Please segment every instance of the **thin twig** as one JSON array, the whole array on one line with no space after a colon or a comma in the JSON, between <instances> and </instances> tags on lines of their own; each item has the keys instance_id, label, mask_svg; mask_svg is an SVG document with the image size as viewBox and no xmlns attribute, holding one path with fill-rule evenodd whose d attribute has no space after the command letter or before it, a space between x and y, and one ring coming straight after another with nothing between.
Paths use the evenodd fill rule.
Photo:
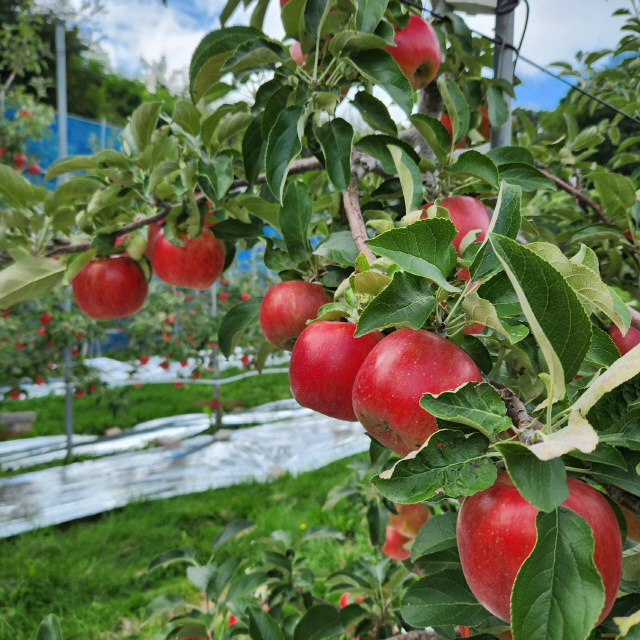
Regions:
<instances>
[{"instance_id":1,"label":"thin twig","mask_svg":"<svg viewBox=\"0 0 640 640\"><path fill-rule=\"evenodd\" d=\"M614 502L631 513L631 514L640 520L640 498L627 492L619 487L608 484L602 484L602 486L606 491Z\"/></svg>"},{"instance_id":2,"label":"thin twig","mask_svg":"<svg viewBox=\"0 0 640 640\"><path fill-rule=\"evenodd\" d=\"M371 264L375 260L375 256L366 244L367 237L368 238L364 221L359 204L358 190L359 180L357 172L353 171L348 191L343 192L343 201L345 210L354 241L359 252L363 253Z\"/></svg>"},{"instance_id":3,"label":"thin twig","mask_svg":"<svg viewBox=\"0 0 640 640\"><path fill-rule=\"evenodd\" d=\"M321 170L322 166L319 160L314 157L306 158L293 162L289 168L288 175L294 175L316 170ZM249 185L248 181L241 179L237 179L232 182L230 189L231 190ZM256 180L256 184L265 184L267 180L266 174L260 174Z\"/></svg>"},{"instance_id":4,"label":"thin twig","mask_svg":"<svg viewBox=\"0 0 640 640\"><path fill-rule=\"evenodd\" d=\"M557 186L571 195L576 199L593 210L599 216L601 220L607 224L613 224L609 217L605 214L600 206L587 196L567 183L548 171L543 165L538 164L537 167L545 176L554 182Z\"/></svg>"},{"instance_id":5,"label":"thin twig","mask_svg":"<svg viewBox=\"0 0 640 640\"><path fill-rule=\"evenodd\" d=\"M440 635L433 631L421 630L416 629L408 632L404 634L400 634L387 638L387 640L444 640Z\"/></svg>"}]
</instances>

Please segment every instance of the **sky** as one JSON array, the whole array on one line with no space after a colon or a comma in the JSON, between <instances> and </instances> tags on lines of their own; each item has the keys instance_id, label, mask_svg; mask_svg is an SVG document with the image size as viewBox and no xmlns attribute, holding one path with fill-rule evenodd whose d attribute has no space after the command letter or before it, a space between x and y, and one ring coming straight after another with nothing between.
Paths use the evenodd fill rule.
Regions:
<instances>
[{"instance_id":1,"label":"sky","mask_svg":"<svg viewBox=\"0 0 640 640\"><path fill-rule=\"evenodd\" d=\"M168 0L168 6L164 7L160 0L103 0L107 11L98 18L102 37L101 44L114 68L129 76L139 76L143 71L142 58L148 62L157 62L165 55L169 72L186 69L197 43L207 32L220 26L218 17L225 0ZM544 66L558 60L573 61L576 52L611 47L619 40L623 17L610 17L615 9L629 6L628 0L530 0L531 12L522 50L523 55ZM566 92L566 86L521 61L515 69L523 84L517 88L517 104L534 109L552 109ZM279 0L272 0L265 21L264 31L271 37L280 38L284 36L279 14ZM463 16L468 25L488 35L493 35L494 16ZM516 42L521 38L526 10L522 1L516 10L515 21ZM247 24L252 10L242 11L242 3L228 24Z\"/></svg>"}]
</instances>

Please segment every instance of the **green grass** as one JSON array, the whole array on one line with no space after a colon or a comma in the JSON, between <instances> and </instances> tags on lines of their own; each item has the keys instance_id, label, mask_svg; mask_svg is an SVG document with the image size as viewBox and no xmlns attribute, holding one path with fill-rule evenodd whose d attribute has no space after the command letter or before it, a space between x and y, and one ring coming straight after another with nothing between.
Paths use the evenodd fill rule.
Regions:
<instances>
[{"instance_id":1,"label":"green grass","mask_svg":"<svg viewBox=\"0 0 640 640\"><path fill-rule=\"evenodd\" d=\"M115 390L118 394L124 392L127 406L126 413L118 412L116 416L108 409L106 399L99 400L99 396L88 396L74 400L74 433L102 435L107 428L114 427L126 428L152 419L175 415L202 412L203 408L196 405L197 401L210 400L212 396L211 386L185 383L185 387L177 389L170 384L147 384L140 388L127 387ZM272 401L291 397L287 373L280 373L252 377L220 386L222 402L242 401L238 404L223 406L225 412L237 407L251 408ZM52 396L18 401L0 401L0 412L33 410L37 413L37 419L29 436L64 434L64 397ZM227 375L235 375L239 371L230 371Z\"/></svg>"},{"instance_id":2,"label":"green grass","mask_svg":"<svg viewBox=\"0 0 640 640\"><path fill-rule=\"evenodd\" d=\"M268 484L253 483L160 501L136 503L98 517L26 533L0 542L0 639L34 640L40 621L51 612L61 617L65 640L127 638L131 640L152 637L154 625L140 629L145 606L161 593L178 593L197 601L197 595L184 576L184 567L176 565L147 574L145 569L150 559L162 551L189 544L194 546L201 563L209 558L212 539L231 521L244 518L256 521L256 529L228 543L217 552L218 561L233 555L256 562L262 550L250 541L279 529L290 531L296 539L302 536L301 526L331 525L346 533L347 539L343 543L327 540L309 542L307 550L311 569L332 571L348 566L368 548L365 530L352 506L342 503L328 511L321 510L325 497L331 487L344 481L349 474L348 459L296 477L284 476Z\"/></svg>"}]
</instances>

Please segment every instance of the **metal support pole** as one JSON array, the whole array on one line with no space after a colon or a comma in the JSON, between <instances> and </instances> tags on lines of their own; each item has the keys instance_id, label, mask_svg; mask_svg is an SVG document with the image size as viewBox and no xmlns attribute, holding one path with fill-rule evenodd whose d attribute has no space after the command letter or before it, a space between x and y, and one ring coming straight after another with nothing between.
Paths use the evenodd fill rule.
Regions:
<instances>
[{"instance_id":1,"label":"metal support pole","mask_svg":"<svg viewBox=\"0 0 640 640\"><path fill-rule=\"evenodd\" d=\"M504 15L496 15L496 24L495 31L496 39L501 43L494 45L493 67L494 71L494 78L503 79L512 84L514 67L514 49L503 45L513 45L514 37L514 23L515 13L512 11ZM507 93L502 94L507 103L509 111L509 116L505 124L498 130L491 129L491 149L511 145L511 98Z\"/></svg>"},{"instance_id":2,"label":"metal support pole","mask_svg":"<svg viewBox=\"0 0 640 640\"><path fill-rule=\"evenodd\" d=\"M100 149L105 149L106 147L106 117L102 115L100 122Z\"/></svg>"},{"instance_id":3,"label":"metal support pole","mask_svg":"<svg viewBox=\"0 0 640 640\"><path fill-rule=\"evenodd\" d=\"M67 102L66 69L65 26L63 20L56 20L55 31L56 79L58 122L58 158L63 158L67 156ZM71 372L72 364L72 345L66 345L64 349L65 383L65 428L67 457L72 456L73 444L73 384ZM72 308L72 301L68 291L64 300L64 311L70 315ZM61 176L58 180L59 185L65 180Z\"/></svg>"},{"instance_id":4,"label":"metal support pole","mask_svg":"<svg viewBox=\"0 0 640 640\"><path fill-rule=\"evenodd\" d=\"M220 384L212 384L213 404L213 409L215 413L215 428L217 432L222 426L222 416L221 401ZM214 382L219 380L219 373L217 357L217 347L213 345L211 355L212 377ZM211 297L211 318L215 319L217 315L217 281L210 287Z\"/></svg>"}]
</instances>

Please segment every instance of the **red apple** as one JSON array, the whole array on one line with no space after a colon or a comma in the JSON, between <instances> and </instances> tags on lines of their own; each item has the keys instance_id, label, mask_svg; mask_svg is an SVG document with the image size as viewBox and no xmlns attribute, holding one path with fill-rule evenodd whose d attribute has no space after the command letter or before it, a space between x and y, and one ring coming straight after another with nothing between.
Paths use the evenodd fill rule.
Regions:
<instances>
[{"instance_id":1,"label":"red apple","mask_svg":"<svg viewBox=\"0 0 640 640\"><path fill-rule=\"evenodd\" d=\"M483 606L502 620L510 621L510 599L514 582L521 565L534 548L537 536L535 521L538 510L523 498L506 472L502 472L493 486L466 499L459 513L456 536L463 570L470 589ZM569 497L563 504L584 518L592 529L594 540L594 563L603 580L605 592L605 604L597 623L602 622L613 606L620 582L622 567L622 544L616 516L603 495L585 483L568 477Z\"/></svg>"},{"instance_id":2,"label":"red apple","mask_svg":"<svg viewBox=\"0 0 640 640\"><path fill-rule=\"evenodd\" d=\"M184 386L182 382L174 382L173 385L176 389L180 389Z\"/></svg>"},{"instance_id":3,"label":"red apple","mask_svg":"<svg viewBox=\"0 0 640 640\"><path fill-rule=\"evenodd\" d=\"M241 301L245 301L251 298L251 295L247 293L242 293L240 297L241 297Z\"/></svg>"},{"instance_id":4,"label":"red apple","mask_svg":"<svg viewBox=\"0 0 640 640\"><path fill-rule=\"evenodd\" d=\"M13 166L19 169L23 167L26 163L27 159L25 155L23 154L16 154L13 159Z\"/></svg>"},{"instance_id":5,"label":"red apple","mask_svg":"<svg viewBox=\"0 0 640 640\"><path fill-rule=\"evenodd\" d=\"M6 307L8 308L3 309L0 314L0 317L4 318L8 316L11 312L12 308L10 307Z\"/></svg>"},{"instance_id":6,"label":"red apple","mask_svg":"<svg viewBox=\"0 0 640 640\"><path fill-rule=\"evenodd\" d=\"M229 298L229 294L226 292L222 292L218 294L218 299L223 302L227 301Z\"/></svg>"},{"instance_id":7,"label":"red apple","mask_svg":"<svg viewBox=\"0 0 640 640\"><path fill-rule=\"evenodd\" d=\"M391 526L387 526L385 543L381 549L386 556L395 560L400 561L408 559L411 555L411 551L403 547L410 541L410 538L404 536Z\"/></svg>"},{"instance_id":8,"label":"red apple","mask_svg":"<svg viewBox=\"0 0 640 640\"><path fill-rule=\"evenodd\" d=\"M52 319L52 315L50 313L46 312L40 315L39 319L41 324L46 326L50 323Z\"/></svg>"},{"instance_id":9,"label":"red apple","mask_svg":"<svg viewBox=\"0 0 640 640\"><path fill-rule=\"evenodd\" d=\"M478 132L486 139L484 140L490 140L491 128L488 112L485 106L480 105L477 110L481 115L481 121L477 128Z\"/></svg>"},{"instance_id":10,"label":"red apple","mask_svg":"<svg viewBox=\"0 0 640 640\"><path fill-rule=\"evenodd\" d=\"M207 228L203 228L202 233L196 238L190 239L183 235L180 239L185 243L185 247L179 247L171 243L165 238L163 230L157 234L153 247L152 259L155 271L159 278L166 283L176 286L182 286L197 289L208 289L222 273L225 257L225 251L224 244Z\"/></svg>"},{"instance_id":11,"label":"red apple","mask_svg":"<svg viewBox=\"0 0 640 640\"><path fill-rule=\"evenodd\" d=\"M73 397L76 398L83 398L85 395L85 390L83 389L78 389L74 392Z\"/></svg>"},{"instance_id":12,"label":"red apple","mask_svg":"<svg viewBox=\"0 0 640 640\"><path fill-rule=\"evenodd\" d=\"M222 286L226 286L230 283L225 279L221 279L220 281L220 285Z\"/></svg>"},{"instance_id":13,"label":"red apple","mask_svg":"<svg viewBox=\"0 0 640 640\"><path fill-rule=\"evenodd\" d=\"M424 87L434 79L439 69L441 58L440 44L436 32L430 24L416 15L411 15L407 27L396 31L394 38L395 46L382 47L392 56L400 68L410 81L414 90Z\"/></svg>"},{"instance_id":14,"label":"red apple","mask_svg":"<svg viewBox=\"0 0 640 640\"><path fill-rule=\"evenodd\" d=\"M382 334L377 331L358 338L353 337L356 327L353 323L320 321L307 326L298 338L292 352L289 370L289 380L293 397L303 406L335 418L348 421L356 421L351 399L354 381L359 369L372 349L383 339Z\"/></svg>"},{"instance_id":15,"label":"red apple","mask_svg":"<svg viewBox=\"0 0 640 640\"><path fill-rule=\"evenodd\" d=\"M25 349L25 347L24 343L18 342L16 343L15 344L15 349L21 351Z\"/></svg>"},{"instance_id":16,"label":"red apple","mask_svg":"<svg viewBox=\"0 0 640 640\"><path fill-rule=\"evenodd\" d=\"M319 308L332 301L331 297L326 293L320 284L297 281L283 281L270 288L262 301L260 309L260 326L265 337L273 346L289 351L293 349L296 340L307 325L307 320L315 319Z\"/></svg>"},{"instance_id":17,"label":"red apple","mask_svg":"<svg viewBox=\"0 0 640 640\"><path fill-rule=\"evenodd\" d=\"M39 165L36 163L32 163L27 166L26 171L28 173L32 175L38 175L41 173L41 169Z\"/></svg>"},{"instance_id":18,"label":"red apple","mask_svg":"<svg viewBox=\"0 0 640 640\"><path fill-rule=\"evenodd\" d=\"M453 138L453 132L451 120L450 115L442 113L440 117L440 120L451 137ZM455 147L455 149L459 149L465 146L467 140L465 136Z\"/></svg>"},{"instance_id":19,"label":"red apple","mask_svg":"<svg viewBox=\"0 0 640 640\"><path fill-rule=\"evenodd\" d=\"M123 318L131 315L141 310L147 297L148 287L146 276L138 263L126 255L91 260L73 280L72 285L74 297L81 310L92 319L105 320Z\"/></svg>"},{"instance_id":20,"label":"red apple","mask_svg":"<svg viewBox=\"0 0 640 640\"><path fill-rule=\"evenodd\" d=\"M239 619L235 616L232 613L229 618L228 625L228 627L230 627L235 624L239 622Z\"/></svg>"},{"instance_id":21,"label":"red apple","mask_svg":"<svg viewBox=\"0 0 640 640\"><path fill-rule=\"evenodd\" d=\"M164 320L165 323L169 325L173 325L175 321L175 317L172 315L168 315Z\"/></svg>"},{"instance_id":22,"label":"red apple","mask_svg":"<svg viewBox=\"0 0 640 640\"><path fill-rule=\"evenodd\" d=\"M47 337L48 334L46 329L43 327L38 327L36 331L37 334L42 337Z\"/></svg>"},{"instance_id":23,"label":"red apple","mask_svg":"<svg viewBox=\"0 0 640 640\"><path fill-rule=\"evenodd\" d=\"M186 367L188 365L188 361L186 360L181 360L180 365L181 363L181 367Z\"/></svg>"},{"instance_id":24,"label":"red apple","mask_svg":"<svg viewBox=\"0 0 640 640\"><path fill-rule=\"evenodd\" d=\"M342 608L346 607L349 603L349 594L348 592L344 592L341 597L339 601L339 607Z\"/></svg>"},{"instance_id":25,"label":"red apple","mask_svg":"<svg viewBox=\"0 0 640 640\"><path fill-rule=\"evenodd\" d=\"M78 355L78 348L74 346L71 349L71 356L74 360Z\"/></svg>"},{"instance_id":26,"label":"red apple","mask_svg":"<svg viewBox=\"0 0 640 640\"><path fill-rule=\"evenodd\" d=\"M486 207L478 199L468 196L453 196L448 198L443 199L440 206L448 210L450 218L458 232L452 241L453 245L460 256L460 245L462 241L469 232L473 230L481 230L476 239L477 243L484 240L491 221L491 217ZM427 210L432 204L422 205L421 208ZM426 212L420 217L427 218Z\"/></svg>"},{"instance_id":27,"label":"red apple","mask_svg":"<svg viewBox=\"0 0 640 640\"><path fill-rule=\"evenodd\" d=\"M479 323L478 323L473 325L469 326L463 328L462 333L468 335L479 334L483 331L484 327L485 326Z\"/></svg>"},{"instance_id":28,"label":"red apple","mask_svg":"<svg viewBox=\"0 0 640 640\"><path fill-rule=\"evenodd\" d=\"M31 113L29 110L25 109L21 109L18 114L20 117L29 118L30 118L32 114Z\"/></svg>"},{"instance_id":29,"label":"red apple","mask_svg":"<svg viewBox=\"0 0 640 640\"><path fill-rule=\"evenodd\" d=\"M13 388L10 392L10 394L9 395L11 400L18 400L20 397L20 393L19 389L15 388Z\"/></svg>"},{"instance_id":30,"label":"red apple","mask_svg":"<svg viewBox=\"0 0 640 640\"><path fill-rule=\"evenodd\" d=\"M159 365L162 369L167 370L169 369L169 363L166 361L164 361L159 364Z\"/></svg>"},{"instance_id":31,"label":"red apple","mask_svg":"<svg viewBox=\"0 0 640 640\"><path fill-rule=\"evenodd\" d=\"M43 377L40 373L36 378L36 381L35 381L37 385L41 385L44 384L45 380L44 375Z\"/></svg>"},{"instance_id":32,"label":"red apple","mask_svg":"<svg viewBox=\"0 0 640 640\"><path fill-rule=\"evenodd\" d=\"M244 355L241 357L241 361L244 366L248 365L250 361L250 359L248 355Z\"/></svg>"},{"instance_id":33,"label":"red apple","mask_svg":"<svg viewBox=\"0 0 640 640\"><path fill-rule=\"evenodd\" d=\"M88 390L90 394L94 394L95 393L97 389L97 385L95 383L91 383L93 384L90 384Z\"/></svg>"},{"instance_id":34,"label":"red apple","mask_svg":"<svg viewBox=\"0 0 640 640\"><path fill-rule=\"evenodd\" d=\"M640 330L633 327L630 327L626 334L623 336L619 328L614 324L612 324L608 331L609 336L617 347L623 356L640 343Z\"/></svg>"},{"instance_id":35,"label":"red apple","mask_svg":"<svg viewBox=\"0 0 640 640\"><path fill-rule=\"evenodd\" d=\"M469 381L482 382L482 377L472 359L461 349L447 340L425 330L415 330L406 328L391 333L371 351L358 373L353 388L353 408L358 419L367 431L378 441L403 457L419 448L437 429L436 419L418 405L420 399L425 392L436 394L454 389Z\"/></svg>"},{"instance_id":36,"label":"red apple","mask_svg":"<svg viewBox=\"0 0 640 640\"><path fill-rule=\"evenodd\" d=\"M291 46L289 52L292 58L298 66L302 66L304 61L307 56L303 57L302 51L301 49L301 45L299 41L295 41Z\"/></svg>"},{"instance_id":37,"label":"red apple","mask_svg":"<svg viewBox=\"0 0 640 640\"><path fill-rule=\"evenodd\" d=\"M7 149L3 147L0 147L0 158L4 158L6 154Z\"/></svg>"},{"instance_id":38,"label":"red apple","mask_svg":"<svg viewBox=\"0 0 640 640\"><path fill-rule=\"evenodd\" d=\"M426 523L430 516L430 512L428 508L421 503L409 504L394 504L398 514L389 514L389 525L391 526L404 536L411 539L415 538L422 526Z\"/></svg>"},{"instance_id":39,"label":"red apple","mask_svg":"<svg viewBox=\"0 0 640 640\"><path fill-rule=\"evenodd\" d=\"M140 356L139 360L141 365L145 365L147 364L149 360L149 356Z\"/></svg>"}]
</instances>

